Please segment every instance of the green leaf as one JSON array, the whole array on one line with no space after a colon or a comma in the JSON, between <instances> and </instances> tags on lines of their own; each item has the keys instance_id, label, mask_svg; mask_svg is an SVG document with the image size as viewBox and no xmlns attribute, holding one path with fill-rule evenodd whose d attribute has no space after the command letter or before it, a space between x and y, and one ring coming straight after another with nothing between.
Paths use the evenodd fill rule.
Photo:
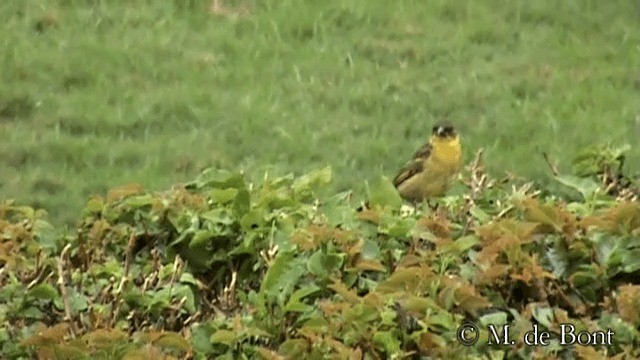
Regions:
<instances>
[{"instance_id":1,"label":"green leaf","mask_svg":"<svg viewBox=\"0 0 640 360\"><path fill-rule=\"evenodd\" d=\"M288 269L290 264L293 259L293 253L280 253L276 258L269 268L264 276L260 285L260 292L262 293L274 291L277 291L276 287L283 275Z\"/></svg>"},{"instance_id":2,"label":"green leaf","mask_svg":"<svg viewBox=\"0 0 640 360\"><path fill-rule=\"evenodd\" d=\"M406 237L409 233L415 226L416 220L413 218L396 218L392 223L381 226L381 232L386 232L389 236L398 238L402 237ZM383 228L389 226L385 229Z\"/></svg>"},{"instance_id":3,"label":"green leaf","mask_svg":"<svg viewBox=\"0 0 640 360\"><path fill-rule=\"evenodd\" d=\"M325 318L320 316L316 316L318 317L312 317L307 320L302 327L302 328L306 328L311 329L315 331L326 331L326 330L329 325L329 324Z\"/></svg>"},{"instance_id":4,"label":"green leaf","mask_svg":"<svg viewBox=\"0 0 640 360\"><path fill-rule=\"evenodd\" d=\"M186 272L184 272L180 277L179 281L182 283L193 285L198 285L197 279L190 273Z\"/></svg>"},{"instance_id":5,"label":"green leaf","mask_svg":"<svg viewBox=\"0 0 640 360\"><path fill-rule=\"evenodd\" d=\"M595 252L595 258L600 265L606 266L610 265L609 260L617 246L615 239L613 236L600 232L594 232L588 239L593 243Z\"/></svg>"},{"instance_id":6,"label":"green leaf","mask_svg":"<svg viewBox=\"0 0 640 360\"><path fill-rule=\"evenodd\" d=\"M377 242L370 239L368 239L364 241L364 242L362 250L361 255L363 259L378 259L380 256L381 251L380 248L379 244Z\"/></svg>"},{"instance_id":7,"label":"green leaf","mask_svg":"<svg viewBox=\"0 0 640 360\"><path fill-rule=\"evenodd\" d=\"M47 283L43 283L35 286L29 290L28 295L29 295L41 300L56 300L60 296L56 288L51 285Z\"/></svg>"},{"instance_id":8,"label":"green leaf","mask_svg":"<svg viewBox=\"0 0 640 360\"><path fill-rule=\"evenodd\" d=\"M173 332L164 332L162 336L158 339L153 342L154 345L164 348L174 349L179 351L186 352L191 351L191 346L189 342L182 336L177 333Z\"/></svg>"},{"instance_id":9,"label":"green leaf","mask_svg":"<svg viewBox=\"0 0 640 360\"><path fill-rule=\"evenodd\" d=\"M85 213L101 213L104 209L104 200L100 197L95 197L91 198L87 203L84 210Z\"/></svg>"},{"instance_id":10,"label":"green leaf","mask_svg":"<svg viewBox=\"0 0 640 360\"><path fill-rule=\"evenodd\" d=\"M191 332L190 340L195 352L204 354L208 354L212 352L214 348L212 344L211 338L213 334L213 330L209 324L205 323L206 324L197 324L192 327Z\"/></svg>"},{"instance_id":11,"label":"green leaf","mask_svg":"<svg viewBox=\"0 0 640 360\"><path fill-rule=\"evenodd\" d=\"M187 248L186 246L181 253L189 264L199 271L208 268L213 261L213 257L214 252L211 248L210 238L206 231L201 231L195 242L193 237Z\"/></svg>"},{"instance_id":12,"label":"green leaf","mask_svg":"<svg viewBox=\"0 0 640 360\"><path fill-rule=\"evenodd\" d=\"M74 291L70 299L71 306L74 312L78 313L87 310L88 306L88 301L86 296L82 294L78 293Z\"/></svg>"},{"instance_id":13,"label":"green leaf","mask_svg":"<svg viewBox=\"0 0 640 360\"><path fill-rule=\"evenodd\" d=\"M322 250L318 250L308 259L307 266L308 270L313 274L324 278L328 277L332 271L337 270L342 266L343 261L343 257L337 254L324 254Z\"/></svg>"},{"instance_id":14,"label":"green leaf","mask_svg":"<svg viewBox=\"0 0 640 360\"><path fill-rule=\"evenodd\" d=\"M202 172L194 182L189 183L184 186L188 189L199 188L218 188L222 189L229 188L234 188L239 189L245 187L243 176L237 173L233 173L227 170L222 169L208 168Z\"/></svg>"},{"instance_id":15,"label":"green leaf","mask_svg":"<svg viewBox=\"0 0 640 360\"><path fill-rule=\"evenodd\" d=\"M251 208L251 196L248 190L243 187L238 192L234 200L233 207L234 215L238 218L240 218L249 212Z\"/></svg>"},{"instance_id":16,"label":"green leaf","mask_svg":"<svg viewBox=\"0 0 640 360\"><path fill-rule=\"evenodd\" d=\"M327 167L320 169L312 171L295 179L292 186L294 194L298 195L305 192L313 190L315 186L327 184L331 182L332 176L332 171L331 167L327 166Z\"/></svg>"},{"instance_id":17,"label":"green leaf","mask_svg":"<svg viewBox=\"0 0 640 360\"><path fill-rule=\"evenodd\" d=\"M302 359L306 353L308 346L307 340L302 339L288 339L281 344L278 349L278 353L284 356L289 359Z\"/></svg>"},{"instance_id":18,"label":"green leaf","mask_svg":"<svg viewBox=\"0 0 640 360\"><path fill-rule=\"evenodd\" d=\"M463 237L459 238L454 241L454 246L458 253L462 253L466 251L476 245L480 243L479 238L475 235L468 235Z\"/></svg>"},{"instance_id":19,"label":"green leaf","mask_svg":"<svg viewBox=\"0 0 640 360\"><path fill-rule=\"evenodd\" d=\"M125 206L133 209L137 208L141 208L147 206L152 206L155 201L154 196L150 194L147 194L143 195L128 197L124 200L124 204Z\"/></svg>"},{"instance_id":20,"label":"green leaf","mask_svg":"<svg viewBox=\"0 0 640 360\"><path fill-rule=\"evenodd\" d=\"M262 226L265 222L263 212L259 209L253 209L245 214L240 220L240 224L243 230L248 231L255 228Z\"/></svg>"},{"instance_id":21,"label":"green leaf","mask_svg":"<svg viewBox=\"0 0 640 360\"><path fill-rule=\"evenodd\" d=\"M229 202L235 199L238 194L239 190L235 188L231 188L221 189L215 188L210 191L209 196L214 203L220 204L224 204Z\"/></svg>"},{"instance_id":22,"label":"green leaf","mask_svg":"<svg viewBox=\"0 0 640 360\"><path fill-rule=\"evenodd\" d=\"M479 207L477 206L473 206L470 208L470 212L473 217L478 220L482 223L485 223L492 219L490 215L489 215Z\"/></svg>"},{"instance_id":23,"label":"green leaf","mask_svg":"<svg viewBox=\"0 0 640 360\"><path fill-rule=\"evenodd\" d=\"M264 277L260 287L260 293L265 294L269 299L278 298L281 302L288 296L299 279L304 273L300 268L299 262L295 260L293 253L279 253L272 265L268 269Z\"/></svg>"},{"instance_id":24,"label":"green leaf","mask_svg":"<svg viewBox=\"0 0 640 360\"><path fill-rule=\"evenodd\" d=\"M599 184L588 178L582 178L570 175L558 175L554 177L560 183L577 191L581 194L584 199L591 199L598 191L600 187Z\"/></svg>"},{"instance_id":25,"label":"green leaf","mask_svg":"<svg viewBox=\"0 0 640 360\"><path fill-rule=\"evenodd\" d=\"M386 176L382 175L371 183L371 185L367 187L368 198L371 205L375 205L384 207L386 206L396 208L400 206L403 201L397 190L390 180Z\"/></svg>"},{"instance_id":26,"label":"green leaf","mask_svg":"<svg viewBox=\"0 0 640 360\"><path fill-rule=\"evenodd\" d=\"M304 312L310 310L311 308L310 306L302 303L301 300L305 297L315 293L321 289L315 285L308 285L297 290L292 294L284 308L285 312Z\"/></svg>"},{"instance_id":27,"label":"green leaf","mask_svg":"<svg viewBox=\"0 0 640 360\"><path fill-rule=\"evenodd\" d=\"M35 215L35 211L32 207L26 206L17 206L12 209L16 212L22 214L25 218L29 219L33 219Z\"/></svg>"},{"instance_id":28,"label":"green leaf","mask_svg":"<svg viewBox=\"0 0 640 360\"><path fill-rule=\"evenodd\" d=\"M33 232L40 246L44 249L48 250L49 253L56 251L58 247L57 241L57 236L55 228L49 223L40 219L36 219L33 224Z\"/></svg>"},{"instance_id":29,"label":"green leaf","mask_svg":"<svg viewBox=\"0 0 640 360\"><path fill-rule=\"evenodd\" d=\"M502 311L499 311L484 315L479 319L479 320L481 324L485 327L489 325L500 326L507 324L507 313Z\"/></svg>"},{"instance_id":30,"label":"green leaf","mask_svg":"<svg viewBox=\"0 0 640 360\"><path fill-rule=\"evenodd\" d=\"M553 248L548 249L544 254L546 258L549 262L554 275L559 278L563 277L566 271L569 266L569 255L564 247L560 245L560 241L558 241Z\"/></svg>"},{"instance_id":31,"label":"green leaf","mask_svg":"<svg viewBox=\"0 0 640 360\"><path fill-rule=\"evenodd\" d=\"M380 331L374 334L373 343L384 350L384 352L390 355L398 354L400 351L400 342L394 334L389 331Z\"/></svg>"},{"instance_id":32,"label":"green leaf","mask_svg":"<svg viewBox=\"0 0 640 360\"><path fill-rule=\"evenodd\" d=\"M632 273L640 270L640 249L633 249L625 251L622 255L622 263L623 265L622 270L627 273Z\"/></svg>"},{"instance_id":33,"label":"green leaf","mask_svg":"<svg viewBox=\"0 0 640 360\"><path fill-rule=\"evenodd\" d=\"M185 285L174 287L172 295L175 298L181 299L184 298L185 300L183 307L185 309L190 313L194 313L197 311L195 301L195 296L193 291L190 287Z\"/></svg>"},{"instance_id":34,"label":"green leaf","mask_svg":"<svg viewBox=\"0 0 640 360\"><path fill-rule=\"evenodd\" d=\"M211 210L201 214L200 215L201 218L213 224L217 224L230 225L234 223L234 219L233 219L229 210L225 208L215 208ZM193 221L198 220L195 216ZM194 226L192 224L192 229Z\"/></svg>"},{"instance_id":35,"label":"green leaf","mask_svg":"<svg viewBox=\"0 0 640 360\"><path fill-rule=\"evenodd\" d=\"M549 307L535 307L533 311L533 316L535 320L548 329L550 329L554 318L553 308Z\"/></svg>"},{"instance_id":36,"label":"green leaf","mask_svg":"<svg viewBox=\"0 0 640 360\"><path fill-rule=\"evenodd\" d=\"M220 343L231 346L235 341L236 339L236 333L232 331L226 330L217 330L212 336L211 334L210 341L212 343Z\"/></svg>"},{"instance_id":37,"label":"green leaf","mask_svg":"<svg viewBox=\"0 0 640 360\"><path fill-rule=\"evenodd\" d=\"M210 244L211 241L210 241L213 236L214 235L212 231L208 230L199 230L195 231L189 243L189 247L192 248L198 248L205 247Z\"/></svg>"}]
</instances>

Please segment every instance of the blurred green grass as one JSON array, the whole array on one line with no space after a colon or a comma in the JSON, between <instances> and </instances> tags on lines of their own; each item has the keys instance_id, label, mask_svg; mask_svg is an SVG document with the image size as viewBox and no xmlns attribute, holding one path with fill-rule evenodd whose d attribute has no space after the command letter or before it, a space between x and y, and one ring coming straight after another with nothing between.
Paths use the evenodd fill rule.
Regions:
<instances>
[{"instance_id":1,"label":"blurred green grass","mask_svg":"<svg viewBox=\"0 0 640 360\"><path fill-rule=\"evenodd\" d=\"M546 183L549 171L540 153L544 150L566 170L577 151L595 142L630 143L634 148L627 163L634 172L640 169L638 107L638 47L640 36L635 3L621 0L527 1L470 0L333 2L276 0L222 2L229 9L241 7L249 11L238 16L208 13L210 1L36 0L0 3L0 45L0 196L47 209L55 221L73 223L90 195L104 193L108 188L136 181L153 190L191 179L204 167L218 166L245 171L250 176L262 176L264 171L301 173L328 164L336 171L334 190L352 189L361 192L365 180L385 174L391 177L425 139L433 122L448 116L462 132L467 162L478 147L485 147L486 164L497 174L509 171Z\"/></svg>"}]
</instances>

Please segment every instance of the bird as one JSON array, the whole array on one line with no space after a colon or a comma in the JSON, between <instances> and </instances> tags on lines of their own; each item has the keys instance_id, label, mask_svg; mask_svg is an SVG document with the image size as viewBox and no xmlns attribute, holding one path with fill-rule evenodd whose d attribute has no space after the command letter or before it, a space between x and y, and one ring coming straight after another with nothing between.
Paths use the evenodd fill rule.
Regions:
<instances>
[{"instance_id":1,"label":"bird","mask_svg":"<svg viewBox=\"0 0 640 360\"><path fill-rule=\"evenodd\" d=\"M443 196L449 188L452 181L461 168L462 164L462 148L460 138L454 126L447 122L434 125L429 141L418 149L413 156L400 170L393 180L393 184L402 198L415 204L436 197Z\"/></svg>"}]
</instances>

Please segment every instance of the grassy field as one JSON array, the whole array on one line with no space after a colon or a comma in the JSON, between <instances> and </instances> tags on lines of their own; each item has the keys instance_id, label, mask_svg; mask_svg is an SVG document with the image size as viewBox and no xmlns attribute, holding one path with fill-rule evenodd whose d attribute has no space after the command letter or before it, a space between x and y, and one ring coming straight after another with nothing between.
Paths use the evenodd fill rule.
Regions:
<instances>
[{"instance_id":1,"label":"grassy field","mask_svg":"<svg viewBox=\"0 0 640 360\"><path fill-rule=\"evenodd\" d=\"M567 171L571 158L584 146L605 141L634 146L628 163L634 172L640 170L638 107L638 46L640 38L636 3L624 0L524 1L354 1L333 2L277 0L225 2L212 14L209 1L129 1L31 0L0 3L0 46L0 198L14 198L22 203L45 207L55 221L73 223L90 194L102 194L109 188L135 181L150 189L162 189L173 183L189 180L204 167L218 166L245 171L250 177L261 176L267 170L281 174L331 165L336 173L334 190L353 189L361 195L364 181L384 173L391 177L426 137L434 121L448 117L462 132L467 162L478 147L486 147L486 161L494 172L508 171L548 182L548 170L540 151L548 151Z\"/></svg>"}]
</instances>

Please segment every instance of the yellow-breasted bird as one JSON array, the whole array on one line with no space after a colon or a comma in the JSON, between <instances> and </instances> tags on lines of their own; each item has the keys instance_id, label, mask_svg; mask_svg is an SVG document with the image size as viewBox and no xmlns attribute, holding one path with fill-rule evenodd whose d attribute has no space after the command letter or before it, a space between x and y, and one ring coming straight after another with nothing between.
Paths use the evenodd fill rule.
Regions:
<instances>
[{"instance_id":1,"label":"yellow-breasted bird","mask_svg":"<svg viewBox=\"0 0 640 360\"><path fill-rule=\"evenodd\" d=\"M414 154L412 159L403 166L392 182L403 199L416 203L435 197L442 196L448 189L453 179L462 167L462 150L459 135L452 125L444 123L435 125L428 143L424 145Z\"/></svg>"}]
</instances>

